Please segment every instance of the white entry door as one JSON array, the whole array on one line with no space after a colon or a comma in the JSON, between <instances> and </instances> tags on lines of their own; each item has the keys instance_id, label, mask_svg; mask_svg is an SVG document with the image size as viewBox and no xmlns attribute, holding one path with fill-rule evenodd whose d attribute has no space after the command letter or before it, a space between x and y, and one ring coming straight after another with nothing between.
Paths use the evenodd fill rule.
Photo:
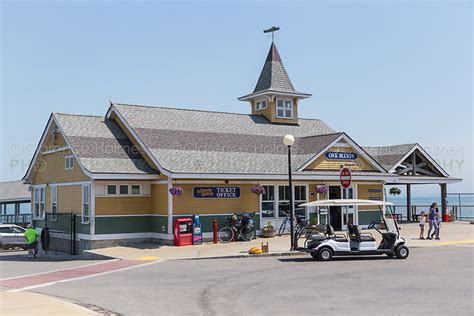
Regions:
<instances>
[{"instance_id":1,"label":"white entry door","mask_svg":"<svg viewBox=\"0 0 474 316\"><path fill-rule=\"evenodd\" d=\"M352 206L346 206L341 208L341 216L342 230L347 230L347 223L351 221L353 225L358 225L358 220L357 211L356 207ZM345 188L347 189L342 188L342 198L345 199L355 199L354 192L354 188L352 187L348 187L350 188Z\"/></svg>"}]
</instances>

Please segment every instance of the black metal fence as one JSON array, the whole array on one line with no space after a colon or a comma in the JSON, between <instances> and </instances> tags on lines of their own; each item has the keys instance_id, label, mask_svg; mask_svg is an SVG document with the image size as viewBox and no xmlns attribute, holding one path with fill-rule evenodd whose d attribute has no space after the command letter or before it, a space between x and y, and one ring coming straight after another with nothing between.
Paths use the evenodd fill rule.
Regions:
<instances>
[{"instance_id":1,"label":"black metal fence","mask_svg":"<svg viewBox=\"0 0 474 316\"><path fill-rule=\"evenodd\" d=\"M50 234L57 235L64 235L60 236L54 237L55 241L51 240L51 245L54 246L54 243L60 243L59 239L65 240L69 240L67 247L71 255L77 255L77 234L79 222L78 221L77 215L71 212L72 213L45 213L45 227L48 227Z\"/></svg>"},{"instance_id":2,"label":"black metal fence","mask_svg":"<svg viewBox=\"0 0 474 316\"><path fill-rule=\"evenodd\" d=\"M474 219L474 204L466 204L462 205L454 205L448 206L447 211L449 215L452 215L455 220L470 220ZM417 221L420 214L424 210L425 214L429 211L430 205L412 205L410 210L411 218L416 221ZM394 205L393 207L394 211L402 220L406 220L407 209L407 205Z\"/></svg>"}]
</instances>

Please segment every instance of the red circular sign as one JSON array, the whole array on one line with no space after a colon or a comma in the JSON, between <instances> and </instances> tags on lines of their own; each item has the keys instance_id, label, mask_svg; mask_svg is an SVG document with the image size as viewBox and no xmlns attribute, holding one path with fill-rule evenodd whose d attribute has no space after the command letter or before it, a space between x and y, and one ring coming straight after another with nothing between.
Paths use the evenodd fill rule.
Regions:
<instances>
[{"instance_id":1,"label":"red circular sign","mask_svg":"<svg viewBox=\"0 0 474 316\"><path fill-rule=\"evenodd\" d=\"M343 188L347 188L351 185L352 177L351 172L349 168L347 168L345 167L341 169L340 174L340 182Z\"/></svg>"}]
</instances>

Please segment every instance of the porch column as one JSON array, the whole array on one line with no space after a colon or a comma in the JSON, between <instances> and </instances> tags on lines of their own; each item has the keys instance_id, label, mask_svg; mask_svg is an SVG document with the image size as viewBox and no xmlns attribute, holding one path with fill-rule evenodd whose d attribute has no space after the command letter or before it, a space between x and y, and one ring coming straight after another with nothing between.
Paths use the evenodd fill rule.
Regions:
<instances>
[{"instance_id":1,"label":"porch column","mask_svg":"<svg viewBox=\"0 0 474 316\"><path fill-rule=\"evenodd\" d=\"M442 221L444 221L445 215L447 211L447 185L446 183L442 183L441 185L440 183L441 193L441 207L442 211L441 213L442 217Z\"/></svg>"},{"instance_id":2,"label":"porch column","mask_svg":"<svg viewBox=\"0 0 474 316\"><path fill-rule=\"evenodd\" d=\"M411 210L412 206L411 201L411 184L406 184L406 188L407 210L407 221L411 221Z\"/></svg>"}]
</instances>

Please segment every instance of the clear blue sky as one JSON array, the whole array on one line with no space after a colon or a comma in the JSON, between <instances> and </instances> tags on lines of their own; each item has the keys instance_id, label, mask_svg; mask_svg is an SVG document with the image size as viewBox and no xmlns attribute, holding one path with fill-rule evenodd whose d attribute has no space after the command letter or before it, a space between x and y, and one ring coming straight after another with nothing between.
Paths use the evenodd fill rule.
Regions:
<instances>
[{"instance_id":1,"label":"clear blue sky","mask_svg":"<svg viewBox=\"0 0 474 316\"><path fill-rule=\"evenodd\" d=\"M271 40L262 30L272 25L280 26L276 41L290 77L298 90L313 93L313 97L302 102L300 109L301 117L321 118L336 130L345 131L361 145L384 145L411 142L420 142L440 161L451 175L466 179L463 183L448 187L449 191L473 191L472 32L472 3L468 1L387 1L279 2L237 2L229 4L217 2L126 2L114 3L107 1L43 2L1 1L1 180L14 180L22 177L49 116L53 112L104 115L110 100L117 102L240 112L249 113L249 105L235 99L253 89L262 66ZM419 193L439 192L437 187L418 188Z\"/></svg>"}]
</instances>

